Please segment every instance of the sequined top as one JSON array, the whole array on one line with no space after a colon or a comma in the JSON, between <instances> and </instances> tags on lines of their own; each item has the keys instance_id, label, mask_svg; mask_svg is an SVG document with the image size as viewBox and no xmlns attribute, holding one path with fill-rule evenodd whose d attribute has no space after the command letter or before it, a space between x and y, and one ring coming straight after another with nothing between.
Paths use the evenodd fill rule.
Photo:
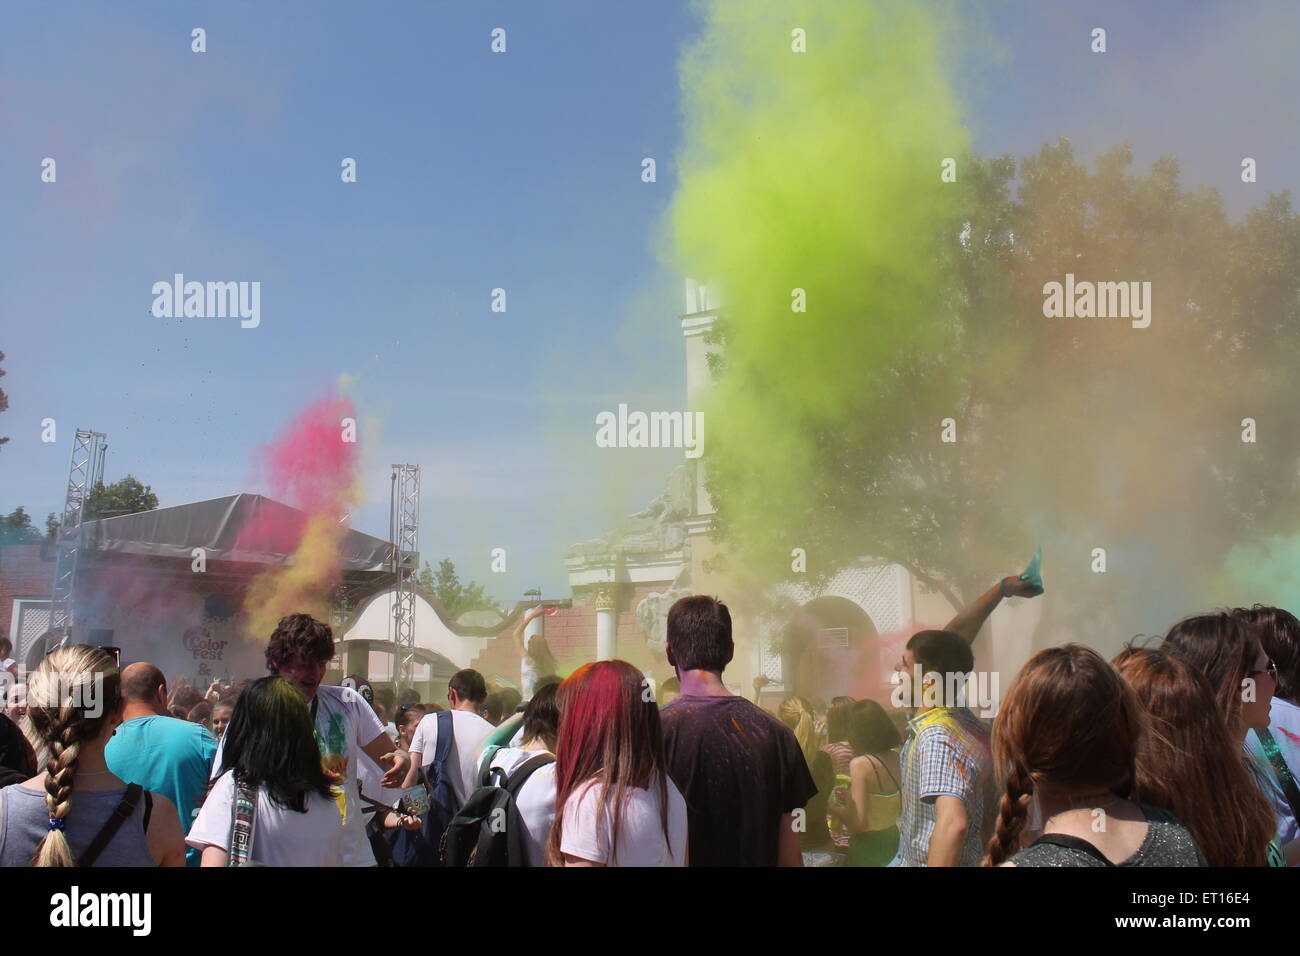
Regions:
<instances>
[{"instance_id":1,"label":"sequined top","mask_svg":"<svg viewBox=\"0 0 1300 956\"><path fill-rule=\"evenodd\" d=\"M1146 867L1169 866L1206 867L1207 863L1198 845L1188 829L1169 811L1142 803L1141 808L1148 823L1147 833L1141 846L1131 857L1115 865L1126 867ZM1074 867L1104 867L1104 863L1088 852L1050 844L1039 844L1021 850L1010 859L1017 866Z\"/></svg>"}]
</instances>

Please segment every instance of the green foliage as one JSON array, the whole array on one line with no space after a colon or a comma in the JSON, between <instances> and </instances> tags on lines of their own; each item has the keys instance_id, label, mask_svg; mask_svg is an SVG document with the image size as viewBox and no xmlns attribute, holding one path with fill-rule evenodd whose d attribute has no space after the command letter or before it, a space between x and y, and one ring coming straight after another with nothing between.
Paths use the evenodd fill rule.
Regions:
<instances>
[{"instance_id":1,"label":"green foliage","mask_svg":"<svg viewBox=\"0 0 1300 956\"><path fill-rule=\"evenodd\" d=\"M8 409L9 401L3 388L0 388L0 412L4 412ZM9 441L9 437L0 437L0 448ZM0 364L5 360L5 353L0 351ZM4 369L0 367L0 377L3 377L6 373Z\"/></svg>"},{"instance_id":2,"label":"green foliage","mask_svg":"<svg viewBox=\"0 0 1300 956\"><path fill-rule=\"evenodd\" d=\"M472 582L462 586L453 562L448 558L443 558L435 573L427 561L416 578L417 584L422 588L436 595L451 617L455 618L468 611L495 609L495 602L486 593L483 585Z\"/></svg>"},{"instance_id":3,"label":"green foliage","mask_svg":"<svg viewBox=\"0 0 1300 956\"><path fill-rule=\"evenodd\" d=\"M1248 596L1209 586L1235 545L1300 530L1300 410L1292 384L1300 353L1300 223L1287 194L1269 196L1238 225L1229 221L1216 191L1184 188L1172 157L1135 171L1131 147L1119 146L1085 166L1065 138L1022 160L971 156L940 41L947 27L923 4L857 3L820 7L755 0L715 0L682 69L686 137L671 217L676 266L721 291L722 314L708 341L723 348L704 407L708 430L706 481L736 574L766 581L791 577L791 549L806 549L809 579L823 578L861 557L896 562L958 606L1022 565L1042 542L1049 581L1080 603L1139 609L1123 626L1170 621L1190 608ZM1050 318L1044 315L1044 284L1078 281L1151 283L1151 326L1138 330L1125 318ZM807 30L824 45L802 57L769 39L819 16L833 18L833 29ZM1103 546L1118 574L1092 574L1088 555ZM1259 422L1259 441L1242 442L1244 418ZM956 158L956 181L940 179L942 158ZM807 312L791 310L795 288L806 291ZM940 441L944 419L955 422L956 442Z\"/></svg>"},{"instance_id":4,"label":"green foliage","mask_svg":"<svg viewBox=\"0 0 1300 956\"><path fill-rule=\"evenodd\" d=\"M0 546L37 543L42 540L41 534L33 525L30 517L23 507L19 506L7 516L0 516Z\"/></svg>"},{"instance_id":5,"label":"green foliage","mask_svg":"<svg viewBox=\"0 0 1300 956\"><path fill-rule=\"evenodd\" d=\"M83 521L93 520L102 513L122 511L129 514L152 510L158 507L158 497L151 489L129 474L124 478L107 486L100 484L95 487L88 496L83 509Z\"/></svg>"}]
</instances>

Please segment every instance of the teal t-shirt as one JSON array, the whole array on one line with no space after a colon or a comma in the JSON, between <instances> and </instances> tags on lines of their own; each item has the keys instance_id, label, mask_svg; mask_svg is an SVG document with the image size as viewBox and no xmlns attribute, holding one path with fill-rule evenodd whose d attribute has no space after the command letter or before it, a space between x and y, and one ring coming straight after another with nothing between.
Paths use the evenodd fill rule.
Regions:
<instances>
[{"instance_id":1,"label":"teal t-shirt","mask_svg":"<svg viewBox=\"0 0 1300 956\"><path fill-rule=\"evenodd\" d=\"M117 728L104 751L108 769L126 783L134 783L170 799L177 808L183 831L188 834L196 812L203 802L217 747L216 738L203 725L164 716L147 716L126 721ZM199 850L187 848L187 866L199 866Z\"/></svg>"}]
</instances>

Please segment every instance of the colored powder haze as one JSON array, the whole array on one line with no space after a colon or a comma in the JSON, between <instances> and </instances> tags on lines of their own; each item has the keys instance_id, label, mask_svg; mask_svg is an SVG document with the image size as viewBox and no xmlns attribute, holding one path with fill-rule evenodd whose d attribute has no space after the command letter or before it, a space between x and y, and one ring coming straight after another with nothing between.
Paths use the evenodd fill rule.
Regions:
<instances>
[{"instance_id":1,"label":"colored powder haze","mask_svg":"<svg viewBox=\"0 0 1300 956\"><path fill-rule=\"evenodd\" d=\"M1217 195L1180 182L1176 161L1141 168L1128 153L1086 162L1063 143L1020 161L1004 195L992 165L971 158L963 104L952 75L980 36L926 3L717 0L701 8L704 28L681 62L686 134L667 256L683 273L720 288L726 345L715 387L705 400L710 442L707 454L736 556L735 579L756 591L789 575L791 548L808 548L810 576L862 555L927 565L900 540L955 554L966 575L957 589L964 600L1024 563L1041 542L1047 590L1035 642L1039 647L1074 638L1110 651L1139 632L1161 632L1181 615L1222 603L1300 603L1300 550L1294 530L1299 422L1282 374L1297 352L1281 314L1294 307L1300 232L1288 201L1260 188L1245 224L1230 224ZM1126 320L1045 319L1042 286L1071 270L1082 279L1152 280L1155 316L1150 328L1135 331ZM1249 415L1267 423L1268 439L1244 444L1241 421ZM958 444L940 444L940 422L957 420ZM957 183L940 181L942 158L957 158ZM806 30L807 53L791 53L791 28ZM794 289L805 290L807 312L791 311ZM992 220L1009 198L1024 208ZM1096 548L1106 549L1106 573L1097 573ZM853 512L855 497L884 503Z\"/></svg>"},{"instance_id":2,"label":"colored powder haze","mask_svg":"<svg viewBox=\"0 0 1300 956\"><path fill-rule=\"evenodd\" d=\"M357 476L358 442L345 440L345 420L356 421L356 413L350 400L339 394L319 399L296 416L271 443L260 450L254 463L274 498L303 511L305 519L290 526L274 517L251 525L240 535L239 547L259 548L275 542L297 541L287 565L269 568L254 580L245 598L246 632L250 640L265 640L283 615L298 612L309 613L321 620L329 620L329 591L341 581L340 545L350 526L349 514L359 497Z\"/></svg>"}]
</instances>

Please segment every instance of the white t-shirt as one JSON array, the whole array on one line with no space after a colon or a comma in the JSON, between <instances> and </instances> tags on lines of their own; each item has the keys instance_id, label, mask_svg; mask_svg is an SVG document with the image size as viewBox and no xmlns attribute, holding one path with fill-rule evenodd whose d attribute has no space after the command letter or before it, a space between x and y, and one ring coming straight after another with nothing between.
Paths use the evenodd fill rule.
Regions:
<instances>
[{"instance_id":1,"label":"white t-shirt","mask_svg":"<svg viewBox=\"0 0 1300 956\"><path fill-rule=\"evenodd\" d=\"M605 816L598 820L599 788L594 780L583 784L569 797L564 812L561 848L562 853L610 866L684 866L687 846L687 813L685 800L670 778L667 782L669 843L665 845L657 789L632 788L628 792L618 840L616 857L610 858L613 806L607 807Z\"/></svg>"},{"instance_id":2,"label":"white t-shirt","mask_svg":"<svg viewBox=\"0 0 1300 956\"><path fill-rule=\"evenodd\" d=\"M387 771L365 753L360 752L358 764L358 775L363 796L390 807L400 795L402 789L400 785L393 787L383 787L382 778ZM396 737L385 728L385 732L393 742L392 750L396 750Z\"/></svg>"},{"instance_id":3,"label":"white t-shirt","mask_svg":"<svg viewBox=\"0 0 1300 956\"><path fill-rule=\"evenodd\" d=\"M450 783L459 807L479 785L478 763L485 739L496 729L489 721L470 711L451 710L453 738L445 766L449 768L460 767L460 774L452 773ZM421 719L413 736L410 751L414 762L416 753L420 754L421 768L433 764L438 742L438 712L431 712Z\"/></svg>"},{"instance_id":4,"label":"white t-shirt","mask_svg":"<svg viewBox=\"0 0 1300 956\"><path fill-rule=\"evenodd\" d=\"M555 815L556 791L555 764L551 763L534 771L516 795L516 805L522 821L529 865L535 867L546 867L546 848ZM502 769L508 776L529 759L540 755L540 753L511 747L501 749L494 754L490 766Z\"/></svg>"},{"instance_id":5,"label":"white t-shirt","mask_svg":"<svg viewBox=\"0 0 1300 956\"><path fill-rule=\"evenodd\" d=\"M366 818L361 813L362 806L358 794L358 755L362 755L362 748L384 733L384 729L371 707L357 691L346 687L322 685L317 688L312 708L315 713L315 737L325 765L342 769L342 785L346 795L346 816L344 822L343 866L374 866L376 862L365 831ZM213 774L221 768L224 741L228 735L224 735L214 758Z\"/></svg>"},{"instance_id":6,"label":"white t-shirt","mask_svg":"<svg viewBox=\"0 0 1300 956\"><path fill-rule=\"evenodd\" d=\"M258 790L252 861L268 866L301 866L314 867L343 865L345 833L337 802L315 793L307 798L307 813L281 808L265 792ZM190 830L186 842L192 847L216 846L228 852L234 789L232 772L226 772L214 784Z\"/></svg>"}]
</instances>

